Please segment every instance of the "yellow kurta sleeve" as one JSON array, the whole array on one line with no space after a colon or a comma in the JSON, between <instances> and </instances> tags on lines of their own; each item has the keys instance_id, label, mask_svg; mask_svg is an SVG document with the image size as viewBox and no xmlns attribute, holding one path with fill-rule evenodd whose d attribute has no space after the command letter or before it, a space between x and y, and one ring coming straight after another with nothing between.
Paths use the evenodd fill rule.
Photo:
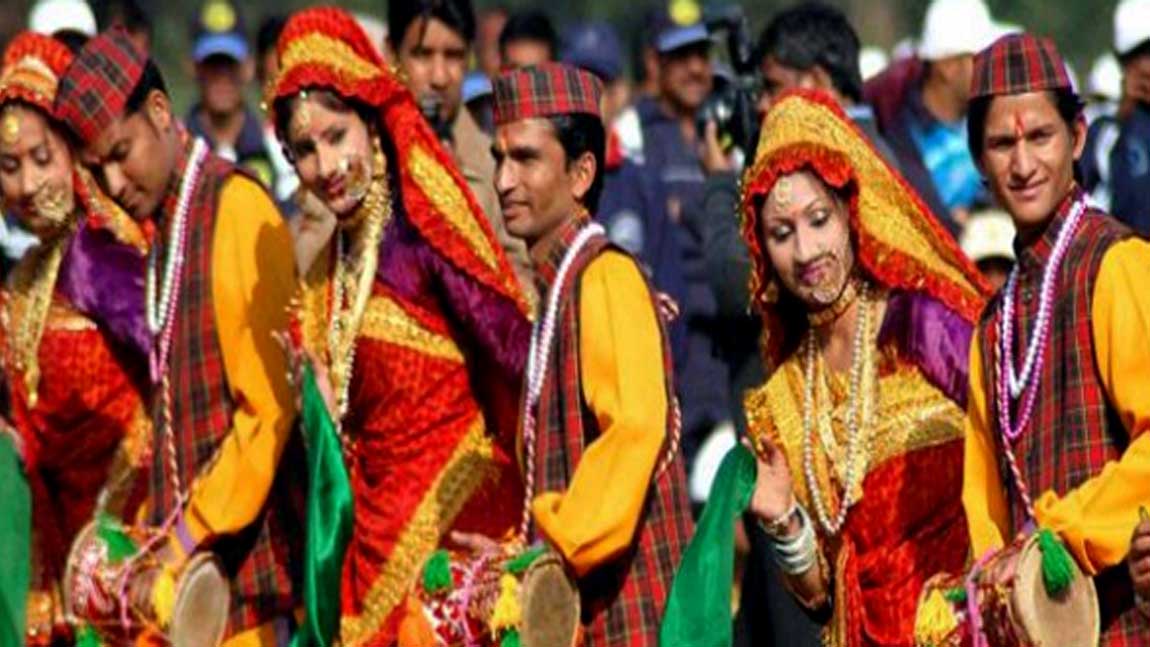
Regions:
<instances>
[{"instance_id":1,"label":"yellow kurta sleeve","mask_svg":"<svg viewBox=\"0 0 1150 647\"><path fill-rule=\"evenodd\" d=\"M287 362L283 351L274 340L271 332L287 330L287 307L296 285L292 241L289 229L271 199L255 182L236 174L223 185L213 242L212 265L212 289L218 334L227 380L235 407L231 430L224 440L214 464L196 480L185 515L188 530L198 543L212 536L239 532L258 516L269 491L295 415L293 397L286 378Z\"/></svg>"},{"instance_id":2,"label":"yellow kurta sleeve","mask_svg":"<svg viewBox=\"0 0 1150 647\"><path fill-rule=\"evenodd\" d=\"M970 383L965 436L963 502L968 521L973 557L977 559L990 549L1002 547L1010 525L1008 508L998 464L994 434L997 427L989 418L979 340L976 333L970 347L969 376Z\"/></svg>"},{"instance_id":3,"label":"yellow kurta sleeve","mask_svg":"<svg viewBox=\"0 0 1150 647\"><path fill-rule=\"evenodd\" d=\"M587 446L566 492L545 492L534 499L532 509L538 527L581 577L624 552L631 545L666 434L667 396L660 331L648 289L633 260L609 250L590 263L582 276L579 317L580 374L584 398L602 433Z\"/></svg>"},{"instance_id":4,"label":"yellow kurta sleeve","mask_svg":"<svg viewBox=\"0 0 1150 647\"><path fill-rule=\"evenodd\" d=\"M1053 529L1063 538L1083 569L1092 575L1121 562L1126 556L1133 531L1139 520L1138 507L1150 504L1150 434L1144 433L1150 430L1150 343L1150 293L1146 289L1146 279L1150 266L1150 243L1138 238L1115 244L1104 256L1095 285L1091 315L1095 358L1109 402L1116 410L1131 441L1121 459L1107 463L1101 472L1061 498L1054 492L1044 492L1035 503L1035 514L1039 525Z\"/></svg>"}]
</instances>

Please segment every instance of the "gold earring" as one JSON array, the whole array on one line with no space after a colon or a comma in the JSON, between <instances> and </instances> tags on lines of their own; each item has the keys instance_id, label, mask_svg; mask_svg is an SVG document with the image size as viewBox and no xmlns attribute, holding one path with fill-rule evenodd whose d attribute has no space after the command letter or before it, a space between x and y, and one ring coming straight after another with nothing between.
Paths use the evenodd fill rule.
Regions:
<instances>
[{"instance_id":1,"label":"gold earring","mask_svg":"<svg viewBox=\"0 0 1150 647\"><path fill-rule=\"evenodd\" d=\"M778 303L780 294L779 293L779 287L777 281L774 279L770 279L764 286L762 297L762 302L766 305L773 305Z\"/></svg>"}]
</instances>

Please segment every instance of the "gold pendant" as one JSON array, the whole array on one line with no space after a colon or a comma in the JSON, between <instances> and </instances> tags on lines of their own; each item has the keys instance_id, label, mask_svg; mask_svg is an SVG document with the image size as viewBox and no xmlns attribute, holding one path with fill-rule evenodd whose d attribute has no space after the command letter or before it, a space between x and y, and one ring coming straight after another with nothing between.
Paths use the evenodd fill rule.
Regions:
<instances>
[{"instance_id":1,"label":"gold pendant","mask_svg":"<svg viewBox=\"0 0 1150 647\"><path fill-rule=\"evenodd\" d=\"M793 187L789 177L782 177L777 181L771 194L776 205L781 208L786 208L791 204Z\"/></svg>"},{"instance_id":2,"label":"gold pendant","mask_svg":"<svg viewBox=\"0 0 1150 647\"><path fill-rule=\"evenodd\" d=\"M2 119L0 119L0 136L5 144L10 145L16 144L20 138L22 127L20 117L14 108L10 108L4 111Z\"/></svg>"},{"instance_id":3,"label":"gold pendant","mask_svg":"<svg viewBox=\"0 0 1150 647\"><path fill-rule=\"evenodd\" d=\"M291 122L291 129L298 140L306 137L308 129L311 127L312 119L311 108L307 91L301 91L298 95L295 113Z\"/></svg>"}]
</instances>

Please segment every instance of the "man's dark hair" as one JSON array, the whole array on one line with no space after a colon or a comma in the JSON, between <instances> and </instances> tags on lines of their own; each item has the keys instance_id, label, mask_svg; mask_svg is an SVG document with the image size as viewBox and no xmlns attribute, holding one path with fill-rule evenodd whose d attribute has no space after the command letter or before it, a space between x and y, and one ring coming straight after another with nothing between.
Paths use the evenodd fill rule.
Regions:
<instances>
[{"instance_id":1,"label":"man's dark hair","mask_svg":"<svg viewBox=\"0 0 1150 647\"><path fill-rule=\"evenodd\" d=\"M62 43L71 51L73 55L78 54L90 38L86 34L72 30L63 30L52 35L54 39Z\"/></svg>"},{"instance_id":2,"label":"man's dark hair","mask_svg":"<svg viewBox=\"0 0 1150 647\"><path fill-rule=\"evenodd\" d=\"M977 164L980 160L984 151L983 144L986 123L991 103L995 96L979 96L970 101L967 115L968 135L968 144L972 157ZM1083 117L1084 104L1078 95L1071 89L1063 88L1047 92L1050 98L1062 119L1073 134L1076 122Z\"/></svg>"},{"instance_id":3,"label":"man's dark hair","mask_svg":"<svg viewBox=\"0 0 1150 647\"><path fill-rule=\"evenodd\" d=\"M509 44L518 41L532 41L544 43L548 47L550 54L549 59L555 59L558 53L558 36L553 24L546 14L538 11L528 11L513 14L509 17L499 37L499 49L502 54Z\"/></svg>"},{"instance_id":4,"label":"man's dark hair","mask_svg":"<svg viewBox=\"0 0 1150 647\"><path fill-rule=\"evenodd\" d=\"M1150 39L1147 39L1133 49L1119 56L1118 57L1119 64L1124 67L1136 59L1146 56L1150 56Z\"/></svg>"},{"instance_id":5,"label":"man's dark hair","mask_svg":"<svg viewBox=\"0 0 1150 647\"><path fill-rule=\"evenodd\" d=\"M583 200L583 204L593 215L597 210L604 182L606 137L602 119L596 116L580 113L549 116L547 119L554 129L556 137L564 150L567 164L572 164L584 154L590 152L594 157L596 164L595 176Z\"/></svg>"},{"instance_id":6,"label":"man's dark hair","mask_svg":"<svg viewBox=\"0 0 1150 647\"><path fill-rule=\"evenodd\" d=\"M122 26L131 33L143 33L151 37L153 28L153 23L150 15L141 5L138 0L110 0L110 1L93 3L99 23L103 28L117 24Z\"/></svg>"},{"instance_id":7,"label":"man's dark hair","mask_svg":"<svg viewBox=\"0 0 1150 647\"><path fill-rule=\"evenodd\" d=\"M838 93L852 101L861 101L863 84L859 64L860 39L844 14L838 8L819 2L808 2L784 10L774 17L761 34L757 51L759 62L769 57L786 67L806 72L818 66L826 72Z\"/></svg>"},{"instance_id":8,"label":"man's dark hair","mask_svg":"<svg viewBox=\"0 0 1150 647\"><path fill-rule=\"evenodd\" d=\"M161 72L153 60L149 58L146 62L139 80L125 102L124 115L129 116L138 112L144 105L148 97L154 89L164 93L169 94Z\"/></svg>"},{"instance_id":9,"label":"man's dark hair","mask_svg":"<svg viewBox=\"0 0 1150 647\"><path fill-rule=\"evenodd\" d=\"M258 28L256 42L257 55L261 58L269 51L275 48L280 35L286 23L286 19L280 15L269 15L263 20Z\"/></svg>"},{"instance_id":10,"label":"man's dark hair","mask_svg":"<svg viewBox=\"0 0 1150 647\"><path fill-rule=\"evenodd\" d=\"M468 45L474 41L476 33L476 17L471 0L388 0L388 38L393 48L398 49L412 24L421 19L437 19L462 37Z\"/></svg>"}]
</instances>

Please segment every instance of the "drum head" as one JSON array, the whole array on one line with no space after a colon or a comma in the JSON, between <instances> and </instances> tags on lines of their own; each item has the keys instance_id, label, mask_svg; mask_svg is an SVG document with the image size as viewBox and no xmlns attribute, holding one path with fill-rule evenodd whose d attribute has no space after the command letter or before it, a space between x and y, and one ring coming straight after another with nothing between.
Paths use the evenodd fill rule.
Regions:
<instances>
[{"instance_id":1,"label":"drum head","mask_svg":"<svg viewBox=\"0 0 1150 647\"><path fill-rule=\"evenodd\" d=\"M539 558L525 573L521 588L522 625L520 635L522 647L571 647L577 643L580 627L580 600L578 591L559 559L553 555L546 555Z\"/></svg>"},{"instance_id":2,"label":"drum head","mask_svg":"<svg viewBox=\"0 0 1150 647\"><path fill-rule=\"evenodd\" d=\"M1024 547L1017 566L1015 587L1013 592L1014 612L1019 625L1028 635L1034 645L1041 647L1076 647L1086 645L1097 645L1100 638L1100 614L1097 593L1092 580L1076 568L1075 578L1070 587L1057 597L1048 597L1042 578L1041 551L1035 538L1031 538Z\"/></svg>"},{"instance_id":3,"label":"drum head","mask_svg":"<svg viewBox=\"0 0 1150 647\"><path fill-rule=\"evenodd\" d=\"M172 647L216 647L221 643L227 624L230 605L230 589L217 560L212 555L200 554L190 560L179 579L176 603L169 631Z\"/></svg>"}]
</instances>

